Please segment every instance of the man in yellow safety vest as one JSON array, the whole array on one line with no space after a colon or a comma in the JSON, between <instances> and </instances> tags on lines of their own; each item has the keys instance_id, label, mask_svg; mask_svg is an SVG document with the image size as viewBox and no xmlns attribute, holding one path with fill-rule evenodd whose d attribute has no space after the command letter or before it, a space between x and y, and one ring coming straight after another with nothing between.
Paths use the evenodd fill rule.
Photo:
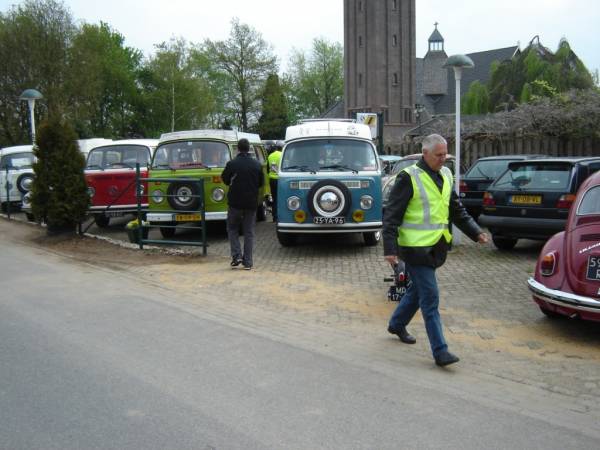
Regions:
<instances>
[{"instance_id":1,"label":"man in yellow safety vest","mask_svg":"<svg viewBox=\"0 0 600 450\"><path fill-rule=\"evenodd\" d=\"M282 154L282 150L284 145L283 141L278 140L275 145L275 150L269 154L268 159L268 171L270 187L272 199L272 210L273 222L276 222L277 218L277 189L278 177L279 165L281 158Z\"/></svg>"},{"instance_id":2,"label":"man in yellow safety vest","mask_svg":"<svg viewBox=\"0 0 600 450\"><path fill-rule=\"evenodd\" d=\"M435 362L440 367L458 362L459 358L449 352L443 333L441 320L438 309L439 295L435 272L445 261L452 237L449 227L450 221L473 240L483 244L487 243L489 238L466 211L453 188L453 177L451 171L443 165L447 157L447 143L441 135L431 134L422 141L422 159L399 174L390 194L383 221L384 258L391 264L398 263L398 256L404 261L410 281L407 291L389 320L388 332L398 336L403 343L412 344L417 340L407 332L406 327L420 307Z\"/></svg>"}]
</instances>

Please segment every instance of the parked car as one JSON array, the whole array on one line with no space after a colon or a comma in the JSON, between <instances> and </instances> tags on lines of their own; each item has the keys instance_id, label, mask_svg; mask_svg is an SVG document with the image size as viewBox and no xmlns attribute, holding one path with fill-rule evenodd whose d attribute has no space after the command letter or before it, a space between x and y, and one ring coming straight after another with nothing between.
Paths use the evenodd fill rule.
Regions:
<instances>
[{"instance_id":1,"label":"parked car","mask_svg":"<svg viewBox=\"0 0 600 450\"><path fill-rule=\"evenodd\" d=\"M251 147L250 155L258 160L262 166L264 175L267 181L267 154L259 135L228 130L208 130L175 131L162 135L152 160L149 174L149 178L195 178L204 180L205 221L225 221L227 217L227 195L228 188L223 182L221 175L227 162L237 156L237 141L242 138L248 139ZM200 203L197 184L185 181L167 182L151 181L148 186L149 202L147 218L151 225L159 225L162 236L168 238L173 236L178 225L202 220L197 212ZM266 180L265 185L260 189L257 207L257 220L262 221L266 220L266 205L271 193Z\"/></svg>"},{"instance_id":2,"label":"parked car","mask_svg":"<svg viewBox=\"0 0 600 450\"><path fill-rule=\"evenodd\" d=\"M136 179L136 165L140 166L140 178L146 178L152 155L158 143L157 139L132 139L126 140L112 141L108 144L97 147L89 152L85 170L85 176L91 201L90 210L98 227L108 227L111 217L119 217L137 212ZM145 210L148 206L147 193L147 183L142 183L142 206Z\"/></svg>"},{"instance_id":3,"label":"parked car","mask_svg":"<svg viewBox=\"0 0 600 450\"><path fill-rule=\"evenodd\" d=\"M403 159L403 157L399 155L379 155L380 164L382 169L382 173L383 177L392 175L392 169L397 162Z\"/></svg>"},{"instance_id":4,"label":"parked car","mask_svg":"<svg viewBox=\"0 0 600 450\"><path fill-rule=\"evenodd\" d=\"M529 278L528 285L533 295L533 299L538 305L543 313L550 317L567 316L573 318L577 317L585 320L600 321L600 171L589 177L580 187L569 214L565 230L554 235L544 246L539 256L533 277Z\"/></svg>"},{"instance_id":5,"label":"parked car","mask_svg":"<svg viewBox=\"0 0 600 450\"><path fill-rule=\"evenodd\" d=\"M365 245L376 245L380 238L382 225L381 206L381 170L375 146L372 140L370 128L366 125L342 120L316 120L302 122L298 125L287 127L286 140L281 159L278 183L277 236L282 246L294 245L299 234L317 234L362 233Z\"/></svg>"},{"instance_id":6,"label":"parked car","mask_svg":"<svg viewBox=\"0 0 600 450\"><path fill-rule=\"evenodd\" d=\"M508 165L511 161L516 161L543 157L541 155L504 155L500 156L494 156L479 158L460 179L459 194L461 201L471 216L477 219L481 213L484 193L492 182L507 169Z\"/></svg>"},{"instance_id":7,"label":"parked car","mask_svg":"<svg viewBox=\"0 0 600 450\"><path fill-rule=\"evenodd\" d=\"M396 180L397 175L405 168L417 163L422 157L422 153L403 156L402 159L395 163L391 171L391 175L382 179L382 202L384 210L392 188ZM454 175L455 165L455 159L454 155L449 154L444 165L449 168Z\"/></svg>"},{"instance_id":8,"label":"parked car","mask_svg":"<svg viewBox=\"0 0 600 450\"><path fill-rule=\"evenodd\" d=\"M23 145L19 146L7 147L0 150L0 202L2 211L6 213L9 202L11 208L17 209L21 207L23 197L31 188L34 177L32 165L35 160L32 145Z\"/></svg>"},{"instance_id":9,"label":"parked car","mask_svg":"<svg viewBox=\"0 0 600 450\"><path fill-rule=\"evenodd\" d=\"M506 171L490 185L483 198L483 213L479 218L479 223L488 228L496 248L505 250L513 248L520 238L539 240L545 240L554 234L564 230L568 214L578 188L589 175L600 169L600 157L561 157L510 162Z\"/></svg>"}]
</instances>

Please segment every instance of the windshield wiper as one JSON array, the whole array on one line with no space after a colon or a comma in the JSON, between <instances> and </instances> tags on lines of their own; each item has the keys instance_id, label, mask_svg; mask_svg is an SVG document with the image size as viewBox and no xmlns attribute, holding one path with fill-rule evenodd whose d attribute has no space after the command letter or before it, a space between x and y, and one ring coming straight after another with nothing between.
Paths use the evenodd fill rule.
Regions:
<instances>
[{"instance_id":1,"label":"windshield wiper","mask_svg":"<svg viewBox=\"0 0 600 450\"><path fill-rule=\"evenodd\" d=\"M352 171L354 173L358 173L358 170L355 169L348 166L343 165L339 164L333 164L335 165L320 166L319 169L336 169Z\"/></svg>"},{"instance_id":2,"label":"windshield wiper","mask_svg":"<svg viewBox=\"0 0 600 450\"><path fill-rule=\"evenodd\" d=\"M282 170L299 170L303 172L307 172L316 173L313 169L310 168L306 165L290 165L292 166L287 166L282 168Z\"/></svg>"},{"instance_id":3,"label":"windshield wiper","mask_svg":"<svg viewBox=\"0 0 600 450\"><path fill-rule=\"evenodd\" d=\"M480 167L476 167L480 174L488 180L492 180L493 178L483 172Z\"/></svg>"}]
</instances>

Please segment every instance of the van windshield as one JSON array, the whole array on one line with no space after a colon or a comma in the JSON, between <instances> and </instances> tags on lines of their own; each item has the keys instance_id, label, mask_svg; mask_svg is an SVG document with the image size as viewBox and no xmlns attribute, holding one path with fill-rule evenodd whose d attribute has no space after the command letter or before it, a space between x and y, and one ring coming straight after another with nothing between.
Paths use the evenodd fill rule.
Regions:
<instances>
[{"instance_id":1,"label":"van windshield","mask_svg":"<svg viewBox=\"0 0 600 450\"><path fill-rule=\"evenodd\" d=\"M372 145L367 142L347 139L312 139L288 144L282 156L281 171L373 171L378 169L376 154Z\"/></svg>"},{"instance_id":2,"label":"van windshield","mask_svg":"<svg viewBox=\"0 0 600 450\"><path fill-rule=\"evenodd\" d=\"M162 169L167 168L174 169L183 168L224 167L230 159L230 153L228 145L222 142L208 141L182 141L178 142L167 143L159 146L155 153L152 164L152 168Z\"/></svg>"},{"instance_id":3,"label":"van windshield","mask_svg":"<svg viewBox=\"0 0 600 450\"><path fill-rule=\"evenodd\" d=\"M0 169L5 170L8 168L10 170L16 170L28 168L31 168L34 161L34 156L32 152L24 152L20 153L15 153L2 156L0 163Z\"/></svg>"},{"instance_id":4,"label":"van windshield","mask_svg":"<svg viewBox=\"0 0 600 450\"><path fill-rule=\"evenodd\" d=\"M112 145L93 149L88 155L86 169L101 169L125 167L131 168L135 168L137 163L141 166L147 166L150 160L150 152L147 147L138 145Z\"/></svg>"}]
</instances>

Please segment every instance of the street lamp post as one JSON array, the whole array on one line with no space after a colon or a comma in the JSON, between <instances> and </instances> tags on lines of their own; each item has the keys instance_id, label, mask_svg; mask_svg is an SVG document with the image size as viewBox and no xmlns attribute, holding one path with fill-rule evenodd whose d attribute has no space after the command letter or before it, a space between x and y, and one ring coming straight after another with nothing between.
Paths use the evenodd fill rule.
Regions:
<instances>
[{"instance_id":1,"label":"street lamp post","mask_svg":"<svg viewBox=\"0 0 600 450\"><path fill-rule=\"evenodd\" d=\"M443 67L452 67L454 71L455 81L455 188L457 195L459 195L460 173L461 162L460 158L461 140L460 122L461 120L460 110L461 94L461 81L463 68L473 68L474 66L472 59L465 55L460 54L449 57ZM460 245L460 233L456 230L454 242Z\"/></svg>"},{"instance_id":2,"label":"street lamp post","mask_svg":"<svg viewBox=\"0 0 600 450\"><path fill-rule=\"evenodd\" d=\"M30 113L31 133L32 142L35 146L35 119L34 117L35 101L43 98L42 94L38 91L34 89L27 89L20 95L19 99L23 101L27 100Z\"/></svg>"}]
</instances>

